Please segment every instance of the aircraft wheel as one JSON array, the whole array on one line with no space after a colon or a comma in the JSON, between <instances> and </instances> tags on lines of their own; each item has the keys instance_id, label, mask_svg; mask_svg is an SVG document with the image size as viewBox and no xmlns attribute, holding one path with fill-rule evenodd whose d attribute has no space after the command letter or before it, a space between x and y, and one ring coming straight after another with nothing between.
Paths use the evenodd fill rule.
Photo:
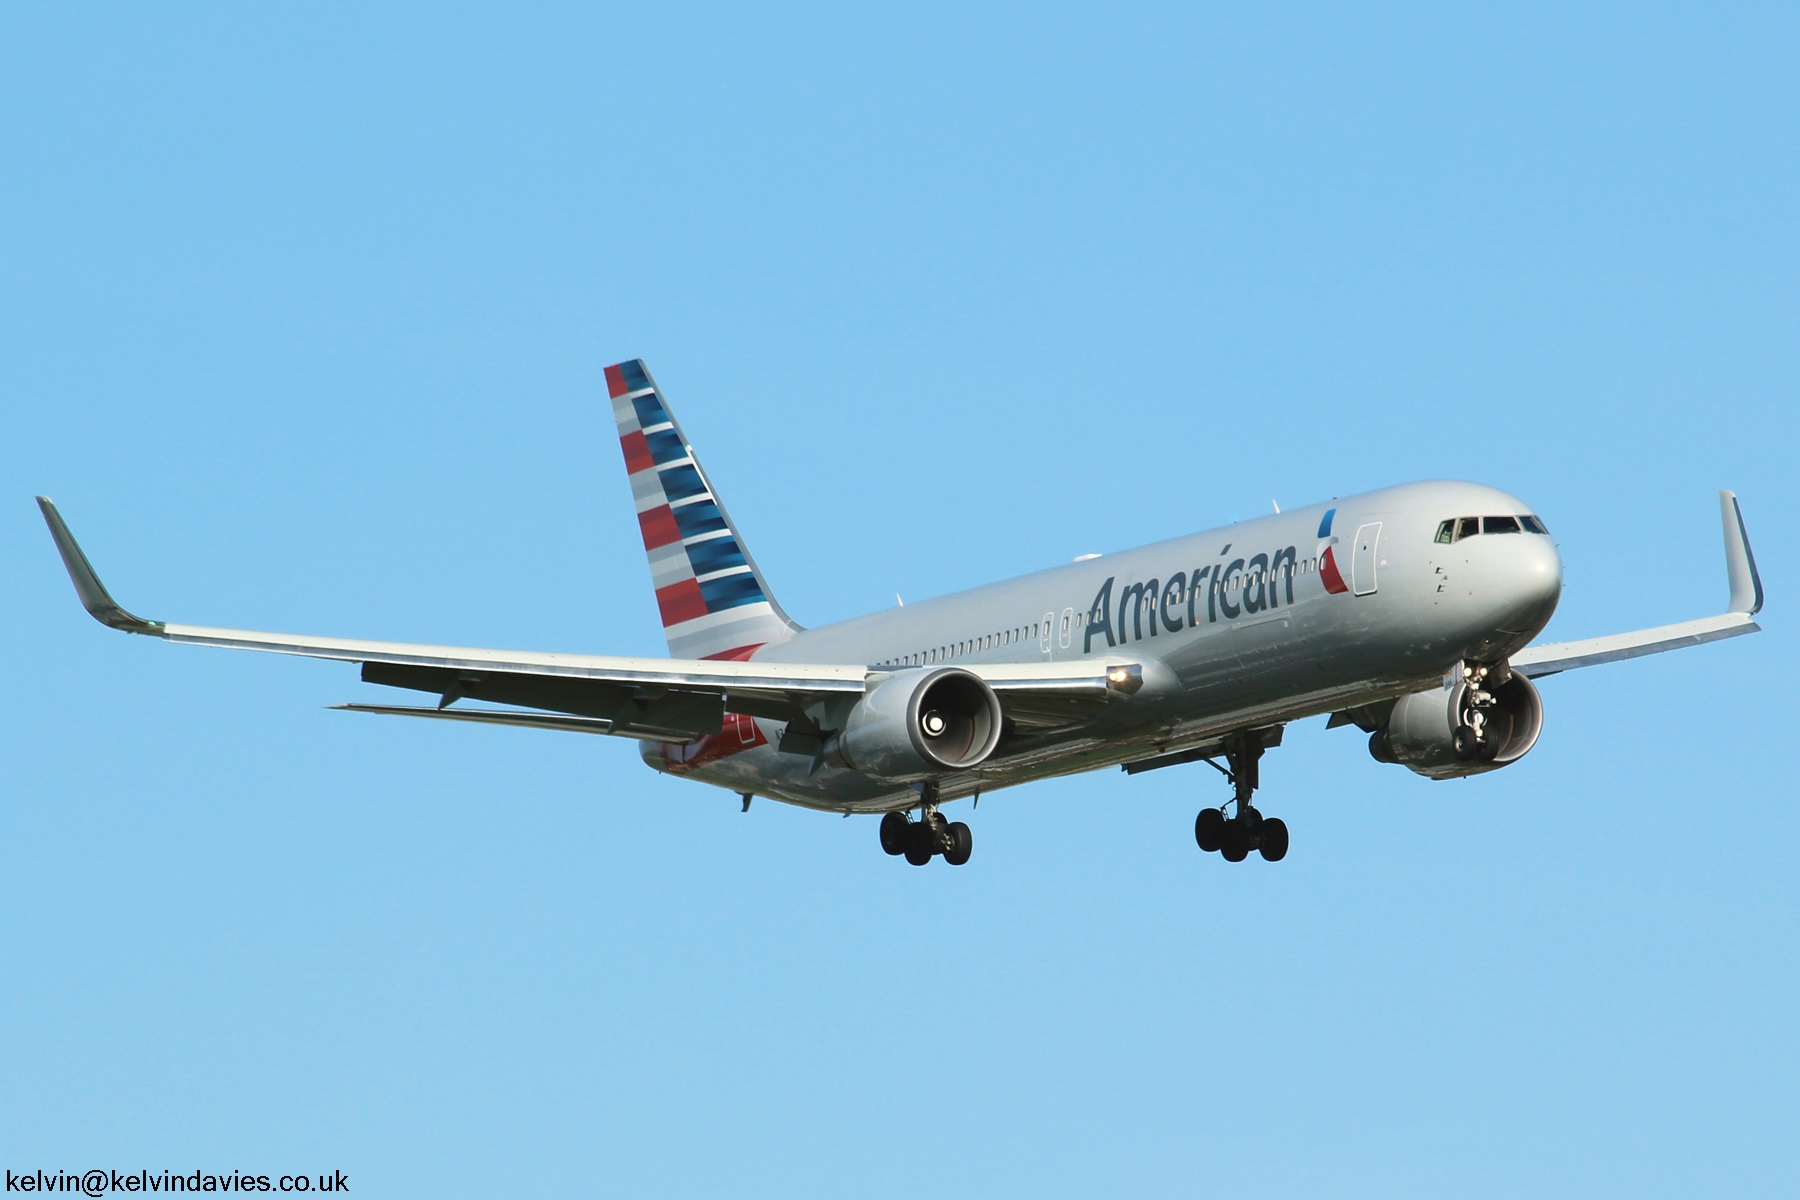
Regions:
<instances>
[{"instance_id":1,"label":"aircraft wheel","mask_svg":"<svg viewBox=\"0 0 1800 1200\"><path fill-rule=\"evenodd\" d=\"M1284 821L1279 818L1270 818L1264 820L1260 828L1260 853L1265 860L1271 862L1279 861L1286 855L1289 844L1289 833Z\"/></svg>"},{"instance_id":2,"label":"aircraft wheel","mask_svg":"<svg viewBox=\"0 0 1800 1200\"><path fill-rule=\"evenodd\" d=\"M909 828L911 824L903 812L889 812L883 816L880 825L880 844L885 853L895 856L905 853Z\"/></svg>"},{"instance_id":3,"label":"aircraft wheel","mask_svg":"<svg viewBox=\"0 0 1800 1200\"><path fill-rule=\"evenodd\" d=\"M939 845L938 837L927 822L921 821L909 824L907 842L904 852L907 862L915 866L925 866L938 851Z\"/></svg>"},{"instance_id":4,"label":"aircraft wheel","mask_svg":"<svg viewBox=\"0 0 1800 1200\"><path fill-rule=\"evenodd\" d=\"M1247 858L1250 848L1250 838L1242 823L1234 820L1226 823L1224 840L1220 850L1222 857L1229 862L1242 862Z\"/></svg>"},{"instance_id":5,"label":"aircraft wheel","mask_svg":"<svg viewBox=\"0 0 1800 1200\"><path fill-rule=\"evenodd\" d=\"M1196 818L1194 830L1196 842L1201 850L1208 853L1219 851L1224 844L1226 820L1222 811L1216 808L1207 808L1200 811Z\"/></svg>"},{"instance_id":6,"label":"aircraft wheel","mask_svg":"<svg viewBox=\"0 0 1800 1200\"><path fill-rule=\"evenodd\" d=\"M955 822L948 826L946 833L946 847L943 853L946 862L953 866L960 866L968 861L972 852L972 834L967 823Z\"/></svg>"},{"instance_id":7,"label":"aircraft wheel","mask_svg":"<svg viewBox=\"0 0 1800 1200\"><path fill-rule=\"evenodd\" d=\"M1481 753L1481 743L1477 731L1470 725L1458 725L1452 734L1452 752L1459 761L1467 762L1472 761Z\"/></svg>"}]
</instances>

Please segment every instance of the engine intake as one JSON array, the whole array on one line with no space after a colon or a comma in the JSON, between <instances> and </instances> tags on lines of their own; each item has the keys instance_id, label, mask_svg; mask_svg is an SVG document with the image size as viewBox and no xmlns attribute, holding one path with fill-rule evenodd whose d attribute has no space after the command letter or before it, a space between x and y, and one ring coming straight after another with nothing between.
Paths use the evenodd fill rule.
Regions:
<instances>
[{"instance_id":1,"label":"engine intake","mask_svg":"<svg viewBox=\"0 0 1800 1200\"><path fill-rule=\"evenodd\" d=\"M996 693L980 677L959 668L913 669L892 675L851 708L842 731L824 745L824 760L838 767L901 782L925 779L975 766L992 754L1001 735L1002 713Z\"/></svg>"},{"instance_id":2,"label":"engine intake","mask_svg":"<svg viewBox=\"0 0 1800 1200\"><path fill-rule=\"evenodd\" d=\"M1405 696L1396 702L1387 722L1370 738L1370 752L1378 761L1400 763L1419 774L1436 779L1460 778L1501 768L1523 757L1535 744L1542 730L1543 712L1540 694L1525 676L1509 672L1505 682L1486 688L1495 702L1480 709L1484 722L1479 742L1472 740L1465 720L1469 683L1459 681L1453 686Z\"/></svg>"}]
</instances>

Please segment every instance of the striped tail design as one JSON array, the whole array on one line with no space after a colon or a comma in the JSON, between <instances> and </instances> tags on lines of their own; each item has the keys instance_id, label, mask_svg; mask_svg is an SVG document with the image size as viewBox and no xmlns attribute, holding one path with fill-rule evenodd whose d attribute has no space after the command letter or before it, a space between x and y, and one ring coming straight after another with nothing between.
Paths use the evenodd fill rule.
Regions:
<instances>
[{"instance_id":1,"label":"striped tail design","mask_svg":"<svg viewBox=\"0 0 1800 1200\"><path fill-rule=\"evenodd\" d=\"M799 629L776 604L642 360L630 360L604 369L657 598L672 657L746 660L763 644L788 640Z\"/></svg>"}]
</instances>

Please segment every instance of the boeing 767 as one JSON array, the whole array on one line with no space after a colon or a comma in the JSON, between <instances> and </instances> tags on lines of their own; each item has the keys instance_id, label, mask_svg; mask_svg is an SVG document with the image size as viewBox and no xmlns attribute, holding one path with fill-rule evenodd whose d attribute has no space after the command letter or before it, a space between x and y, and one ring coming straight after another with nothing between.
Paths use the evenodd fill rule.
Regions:
<instances>
[{"instance_id":1,"label":"boeing 767","mask_svg":"<svg viewBox=\"0 0 1800 1200\"><path fill-rule=\"evenodd\" d=\"M943 804L1012 785L1116 765L1132 773L1205 759L1228 776L1234 799L1197 815L1196 843L1230 861L1286 856L1288 826L1253 807L1260 759L1292 721L1323 715L1367 732L1372 756L1437 780L1463 777L1515 764L1535 745L1545 718L1534 678L1754 632L1763 592L1736 496L1719 492L1730 600L1723 615L1567 644L1531 645L1554 613L1562 588L1560 557L1543 521L1527 504L1495 488L1464 482L1416 482L1315 504L813 629L801 628L781 608L641 359L604 370L671 658L657 659L429 646L191 626L140 619L115 604L50 500L37 499L82 603L103 625L177 642L358 662L363 681L435 695L435 705L344 704L356 711L636 738L650 767L732 790L828 812L879 814L881 847L916 864L969 861L971 830L942 814Z\"/></svg>"}]
</instances>

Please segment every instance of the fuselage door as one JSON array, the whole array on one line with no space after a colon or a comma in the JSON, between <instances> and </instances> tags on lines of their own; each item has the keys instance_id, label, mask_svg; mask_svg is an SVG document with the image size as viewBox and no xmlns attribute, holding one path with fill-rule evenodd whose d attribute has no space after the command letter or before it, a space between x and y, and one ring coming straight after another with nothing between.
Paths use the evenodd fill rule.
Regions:
<instances>
[{"instance_id":1,"label":"fuselage door","mask_svg":"<svg viewBox=\"0 0 1800 1200\"><path fill-rule=\"evenodd\" d=\"M1377 591L1377 549L1382 527L1382 522L1373 522L1360 526L1355 537L1352 564L1352 589L1357 596L1373 594Z\"/></svg>"},{"instance_id":2,"label":"fuselage door","mask_svg":"<svg viewBox=\"0 0 1800 1200\"><path fill-rule=\"evenodd\" d=\"M1043 617L1040 632L1040 645L1041 651L1046 657L1050 657L1052 652L1052 641L1055 616L1054 612L1046 612Z\"/></svg>"}]
</instances>

